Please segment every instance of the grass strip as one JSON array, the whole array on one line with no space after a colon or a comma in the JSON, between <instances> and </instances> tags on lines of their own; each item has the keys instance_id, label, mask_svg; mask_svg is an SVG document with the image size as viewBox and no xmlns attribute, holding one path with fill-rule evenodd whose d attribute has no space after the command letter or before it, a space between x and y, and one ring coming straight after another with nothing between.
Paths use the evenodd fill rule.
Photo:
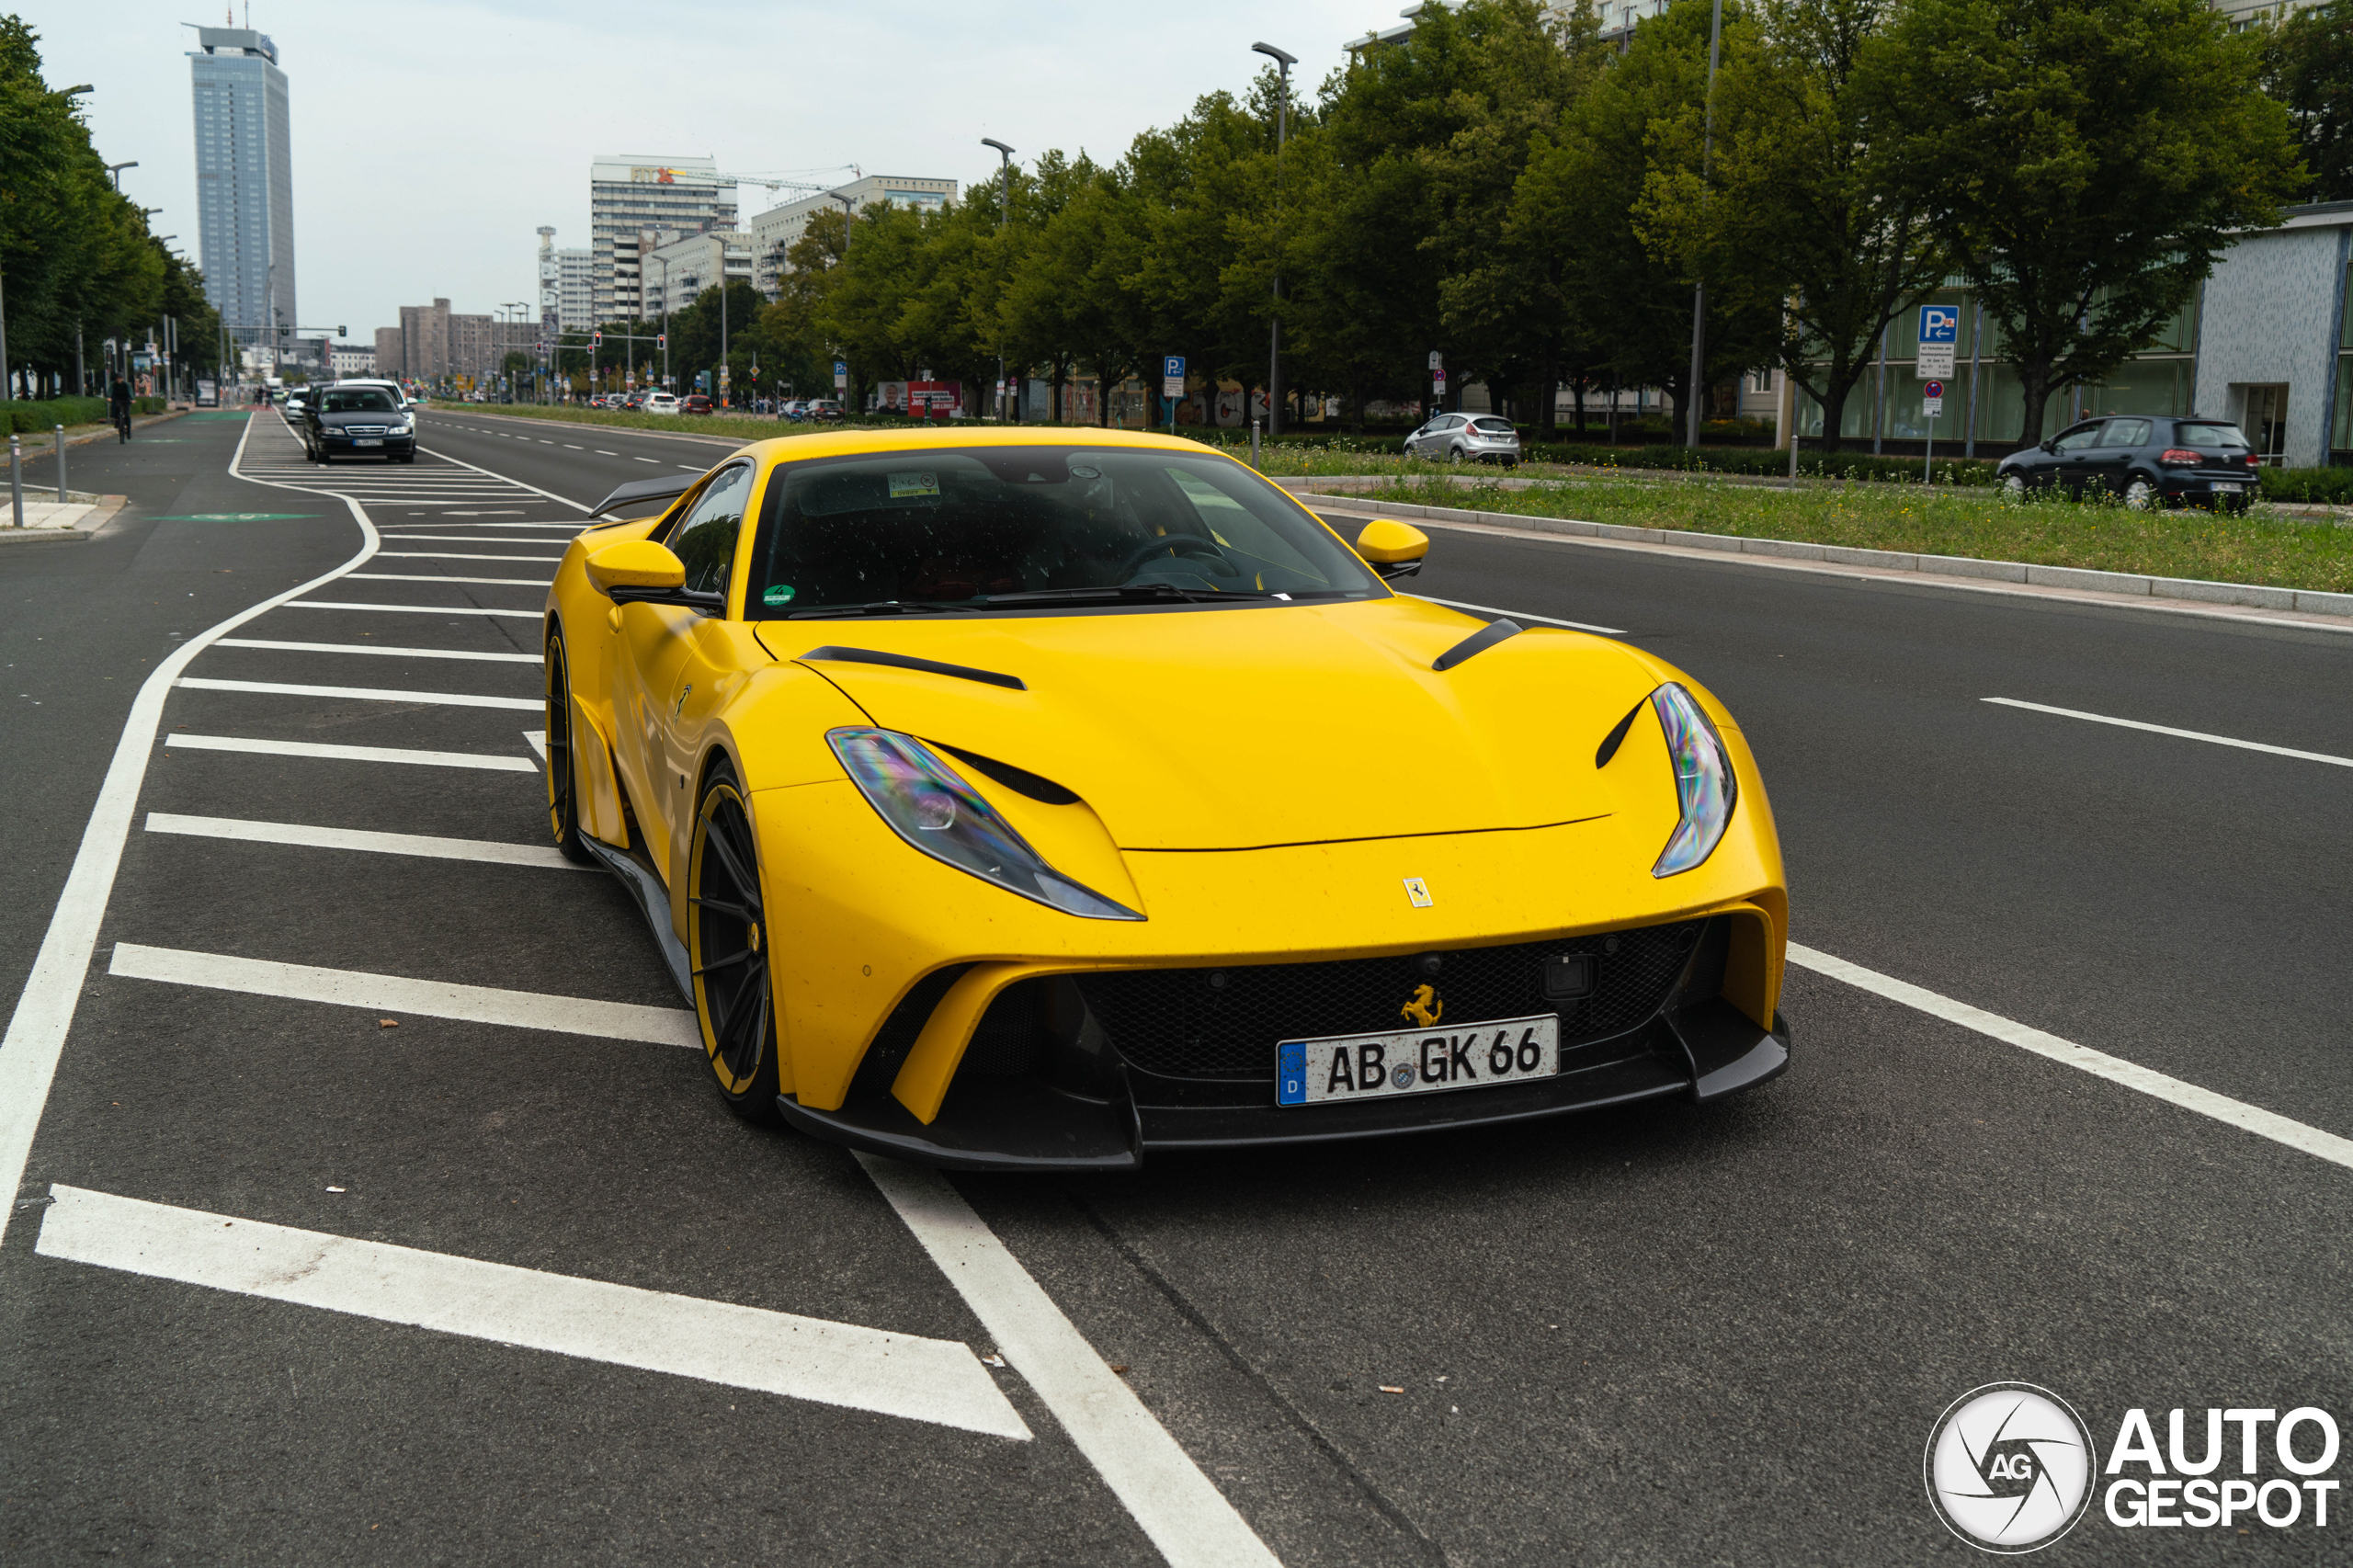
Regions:
<instances>
[{"instance_id":1,"label":"grass strip","mask_svg":"<svg viewBox=\"0 0 2353 1568\"><path fill-rule=\"evenodd\" d=\"M2260 507L2237 515L2191 511L2135 511L2111 501L2003 500L1994 492L1826 484L1789 491L1704 480L1627 480L1541 481L1522 490L1491 483L1451 484L1434 477L1406 478L1358 494L1371 499L1657 528L2332 592L2353 592L2353 528L2287 519Z\"/></svg>"}]
</instances>

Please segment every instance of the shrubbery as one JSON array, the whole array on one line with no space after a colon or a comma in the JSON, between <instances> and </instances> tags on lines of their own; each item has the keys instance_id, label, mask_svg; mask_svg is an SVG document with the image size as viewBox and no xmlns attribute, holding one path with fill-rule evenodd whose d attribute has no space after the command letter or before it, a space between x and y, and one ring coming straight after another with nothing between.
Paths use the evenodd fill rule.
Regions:
<instances>
[{"instance_id":1,"label":"shrubbery","mask_svg":"<svg viewBox=\"0 0 2353 1568\"><path fill-rule=\"evenodd\" d=\"M46 400L11 400L0 405L0 433L47 433L55 424L71 426L106 422L108 416L108 405L103 398L68 396Z\"/></svg>"},{"instance_id":2,"label":"shrubbery","mask_svg":"<svg viewBox=\"0 0 2353 1568\"><path fill-rule=\"evenodd\" d=\"M2263 498L2268 501L2313 504L2353 505L2353 466L2305 469L2264 468L2260 472L2260 491Z\"/></svg>"}]
</instances>

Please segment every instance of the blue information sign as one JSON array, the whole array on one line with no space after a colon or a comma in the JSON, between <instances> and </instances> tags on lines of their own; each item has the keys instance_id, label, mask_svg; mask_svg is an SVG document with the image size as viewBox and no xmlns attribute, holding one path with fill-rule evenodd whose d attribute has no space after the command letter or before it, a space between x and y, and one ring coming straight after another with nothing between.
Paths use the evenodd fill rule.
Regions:
<instances>
[{"instance_id":1,"label":"blue information sign","mask_svg":"<svg viewBox=\"0 0 2353 1568\"><path fill-rule=\"evenodd\" d=\"M1186 372L1186 358L1181 356L1165 356L1164 359L1164 376L1170 378L1182 378Z\"/></svg>"},{"instance_id":2,"label":"blue information sign","mask_svg":"<svg viewBox=\"0 0 2353 1568\"><path fill-rule=\"evenodd\" d=\"M1948 305L1927 305L1919 308L1918 341L1925 344L1957 344L1959 315L1958 307Z\"/></svg>"}]
</instances>

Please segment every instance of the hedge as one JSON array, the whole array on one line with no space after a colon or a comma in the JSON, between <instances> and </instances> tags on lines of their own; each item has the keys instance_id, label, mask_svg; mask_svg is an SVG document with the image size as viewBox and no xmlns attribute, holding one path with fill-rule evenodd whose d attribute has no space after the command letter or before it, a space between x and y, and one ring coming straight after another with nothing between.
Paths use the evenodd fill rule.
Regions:
<instances>
[{"instance_id":1,"label":"hedge","mask_svg":"<svg viewBox=\"0 0 2353 1568\"><path fill-rule=\"evenodd\" d=\"M2268 501L2315 504L2353 505L2353 467L2284 469L2266 467L2260 471L2260 488L2263 498Z\"/></svg>"},{"instance_id":2,"label":"hedge","mask_svg":"<svg viewBox=\"0 0 2353 1568\"><path fill-rule=\"evenodd\" d=\"M1790 472L1789 455L1783 450L1715 447L1692 448L1664 444L1631 449L1563 443L1525 443L1522 453L1530 461L1634 470L1654 470L1782 477ZM1809 454L1801 449L1797 470L1801 476L1917 483L1924 475L1920 460L1855 454ZM1988 460L1938 460L1935 475L1939 483L1951 485L1984 485L1992 483L1995 465Z\"/></svg>"},{"instance_id":3,"label":"hedge","mask_svg":"<svg viewBox=\"0 0 2353 1568\"><path fill-rule=\"evenodd\" d=\"M46 400L11 400L0 405L0 433L47 433L54 425L75 426L105 423L108 415L108 405L103 398L68 396Z\"/></svg>"}]
</instances>

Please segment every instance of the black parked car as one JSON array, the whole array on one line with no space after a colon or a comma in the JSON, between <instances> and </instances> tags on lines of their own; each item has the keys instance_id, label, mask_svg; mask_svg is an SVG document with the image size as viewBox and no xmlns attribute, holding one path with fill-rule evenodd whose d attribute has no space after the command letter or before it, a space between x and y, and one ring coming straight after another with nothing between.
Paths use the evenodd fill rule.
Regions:
<instances>
[{"instance_id":1,"label":"black parked car","mask_svg":"<svg viewBox=\"0 0 2353 1568\"><path fill-rule=\"evenodd\" d=\"M2257 489L2258 456L2235 425L2198 416L2110 415L2073 426L2040 446L2011 454L1999 463L1995 482L2009 494L2021 497L2029 490L2059 487L2076 499L2103 494L2116 495L2136 509L2184 506L2244 510Z\"/></svg>"},{"instance_id":2,"label":"black parked car","mask_svg":"<svg viewBox=\"0 0 2353 1568\"><path fill-rule=\"evenodd\" d=\"M362 386L318 388L301 415L301 432L310 459L316 462L326 463L335 457L357 454L384 457L391 461L414 462L416 447L414 419L392 392L379 386Z\"/></svg>"}]
</instances>

